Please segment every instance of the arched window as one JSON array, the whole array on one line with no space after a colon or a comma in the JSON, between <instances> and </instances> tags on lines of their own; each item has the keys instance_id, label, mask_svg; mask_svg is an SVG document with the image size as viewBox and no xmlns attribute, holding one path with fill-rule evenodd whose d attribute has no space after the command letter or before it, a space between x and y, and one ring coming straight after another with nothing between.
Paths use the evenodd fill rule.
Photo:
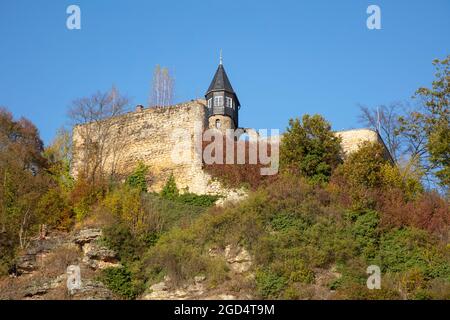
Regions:
<instances>
[{"instance_id":1,"label":"arched window","mask_svg":"<svg viewBox=\"0 0 450 320\"><path fill-rule=\"evenodd\" d=\"M217 118L215 122L215 126L218 130L221 126L221 121L218 119Z\"/></svg>"}]
</instances>

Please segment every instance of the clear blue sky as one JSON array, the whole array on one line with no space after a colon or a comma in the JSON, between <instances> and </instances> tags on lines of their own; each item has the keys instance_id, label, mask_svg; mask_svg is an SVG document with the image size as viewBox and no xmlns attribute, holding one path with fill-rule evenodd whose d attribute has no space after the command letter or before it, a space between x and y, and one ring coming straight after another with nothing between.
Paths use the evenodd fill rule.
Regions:
<instances>
[{"instance_id":1,"label":"clear blue sky","mask_svg":"<svg viewBox=\"0 0 450 320\"><path fill-rule=\"evenodd\" d=\"M14 0L0 0L0 104L9 108L17 117L25 116L37 125L45 142L51 141L57 129L67 123L66 110L72 100L115 85L132 99L133 104L147 104L153 67L157 64L169 67L176 76L176 102L202 97L217 67L219 50L223 49L225 67L241 103L240 124L244 127L285 129L289 118L308 113L321 113L328 119L336 130L359 127L357 103L373 105L408 99L420 85L428 85L433 77L432 60L450 54L450 0L416 1L398 0L284 1L253 1L181 0L177 1L47 0L34 1ZM382 30L367 30L366 25L366 9L371 3L381 6ZM66 7L74 3L81 7L82 29L70 31L66 27Z\"/></svg>"}]
</instances>

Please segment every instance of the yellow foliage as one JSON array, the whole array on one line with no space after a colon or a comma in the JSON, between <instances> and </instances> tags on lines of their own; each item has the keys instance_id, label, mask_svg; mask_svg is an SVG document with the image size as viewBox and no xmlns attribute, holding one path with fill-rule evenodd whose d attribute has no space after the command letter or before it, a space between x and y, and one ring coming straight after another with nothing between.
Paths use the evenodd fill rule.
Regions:
<instances>
[{"instance_id":1,"label":"yellow foliage","mask_svg":"<svg viewBox=\"0 0 450 320\"><path fill-rule=\"evenodd\" d=\"M126 224L134 234L138 232L144 227L144 211L142 207L141 198L139 189L129 187L125 185L122 187L118 188L107 194L102 203L103 207Z\"/></svg>"}]
</instances>

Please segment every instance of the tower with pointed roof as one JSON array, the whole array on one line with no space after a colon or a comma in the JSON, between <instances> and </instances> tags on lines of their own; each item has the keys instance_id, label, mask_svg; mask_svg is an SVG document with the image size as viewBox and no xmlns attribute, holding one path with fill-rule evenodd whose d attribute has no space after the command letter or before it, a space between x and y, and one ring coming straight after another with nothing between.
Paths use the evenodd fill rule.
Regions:
<instances>
[{"instance_id":1,"label":"tower with pointed roof","mask_svg":"<svg viewBox=\"0 0 450 320\"><path fill-rule=\"evenodd\" d=\"M224 131L227 129L234 129L238 128L238 112L240 108L240 104L237 96L233 89L223 65L222 56L221 54L219 65L211 83L205 95L207 103L207 111L209 126L211 128L215 128Z\"/></svg>"}]
</instances>

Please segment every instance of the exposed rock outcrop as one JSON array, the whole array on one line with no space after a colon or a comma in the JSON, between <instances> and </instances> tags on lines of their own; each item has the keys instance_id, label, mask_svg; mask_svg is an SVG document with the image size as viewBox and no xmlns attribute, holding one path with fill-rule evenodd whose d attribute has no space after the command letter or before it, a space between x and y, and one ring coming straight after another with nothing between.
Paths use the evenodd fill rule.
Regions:
<instances>
[{"instance_id":1,"label":"exposed rock outcrop","mask_svg":"<svg viewBox=\"0 0 450 320\"><path fill-rule=\"evenodd\" d=\"M233 246L229 245L224 248L212 248L208 251L210 256L221 257L225 260L230 270L230 280L224 283L218 285L213 288L208 285L206 276L202 275L197 275L189 283L173 288L170 277L165 277L164 280L151 286L148 291L141 298L145 300L184 300L188 299L211 300L226 300L253 299L252 293L246 292L230 292L230 287L233 287L232 282L236 282L247 281L254 276L250 271L252 266L252 257L246 249L240 246Z\"/></svg>"},{"instance_id":2,"label":"exposed rock outcrop","mask_svg":"<svg viewBox=\"0 0 450 320\"><path fill-rule=\"evenodd\" d=\"M15 276L4 279L0 287L0 299L26 299L30 300L43 299L69 299L82 300L113 299L114 295L104 284L96 280L99 270L109 267L115 267L120 266L119 259L114 251L100 244L102 233L101 229L84 229L74 234L60 233L51 234L46 238L32 241L29 247L17 260ZM81 285L74 289L69 290L67 286L68 275L66 270L68 266L74 264L80 271Z\"/></svg>"}]
</instances>

